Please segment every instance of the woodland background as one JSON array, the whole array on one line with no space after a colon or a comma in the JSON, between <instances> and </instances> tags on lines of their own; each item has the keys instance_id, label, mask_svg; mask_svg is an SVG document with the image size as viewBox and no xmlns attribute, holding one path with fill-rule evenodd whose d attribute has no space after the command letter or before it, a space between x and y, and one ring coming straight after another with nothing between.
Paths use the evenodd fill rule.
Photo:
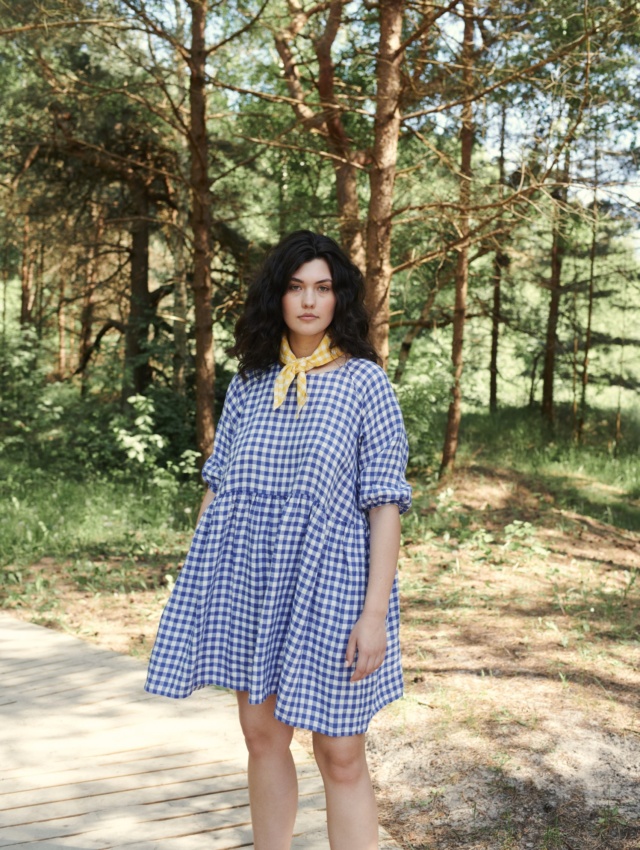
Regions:
<instances>
[{"instance_id":1,"label":"woodland background","mask_svg":"<svg viewBox=\"0 0 640 850\"><path fill-rule=\"evenodd\" d=\"M607 440L615 447L622 437L622 411L632 413L639 379L637 216L638 15L634 3L515 2L241 3L237 2L3 2L1 53L0 272L3 287L0 371L4 444L29 442L106 472L122 460L175 464L191 450L210 453L215 417L234 366L224 356L248 281L269 247L290 230L305 226L337 237L366 274L373 339L407 409L416 466L454 467L462 409L526 406L552 427L559 407L570 406L574 440L583 442L590 403L616 410L618 421ZM436 430L433 416L448 409L446 426Z\"/></svg>"},{"instance_id":2,"label":"woodland background","mask_svg":"<svg viewBox=\"0 0 640 850\"><path fill-rule=\"evenodd\" d=\"M29 619L145 656L162 606L188 542L201 492L197 468L209 451L234 364L225 353L250 280L269 248L283 235L302 226L335 236L365 273L373 340L398 394L409 433L415 506L404 524L401 575L405 611L406 701L371 744L385 759L374 769L386 822L406 847L636 847L640 812L624 771L635 763L640 724L630 696L640 684L638 589L640 510L640 333L639 185L640 9L631 0L393 0L311 2L307 0L0 0L0 298L0 604ZM535 736L546 733L552 753L566 728L584 730L585 753L600 744L612 756L609 780L584 781L552 801L566 779L549 766L544 794L517 782L510 766L536 752ZM430 727L446 734L455 776L472 777L473 800L485 799L488 816L456 822L464 781L417 771L434 740L425 738L420 706L428 706ZM471 675L507 676L501 698L467 705ZM460 730L486 742L486 753L465 746L450 745ZM516 700L520 675L529 701Z\"/></svg>"}]
</instances>

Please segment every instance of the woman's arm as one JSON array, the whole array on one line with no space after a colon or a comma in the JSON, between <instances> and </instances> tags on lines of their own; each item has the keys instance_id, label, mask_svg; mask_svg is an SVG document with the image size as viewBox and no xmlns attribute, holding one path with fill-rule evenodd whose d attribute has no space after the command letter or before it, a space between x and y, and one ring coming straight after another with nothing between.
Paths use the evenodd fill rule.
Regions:
<instances>
[{"instance_id":1,"label":"woman's arm","mask_svg":"<svg viewBox=\"0 0 640 850\"><path fill-rule=\"evenodd\" d=\"M351 633L346 652L346 666L352 666L357 648L358 654L356 668L351 678L352 682L361 680L380 667L384 659L386 648L386 618L391 591L396 572L400 545L400 523L398 506L394 504L387 504L372 508L369 512L370 530L370 560L368 584L363 610Z\"/></svg>"},{"instance_id":2,"label":"woman's arm","mask_svg":"<svg viewBox=\"0 0 640 850\"><path fill-rule=\"evenodd\" d=\"M207 508L212 502L215 496L214 492L210 489L207 489L203 498L199 511L197 519L196 526L200 521L201 517Z\"/></svg>"}]
</instances>

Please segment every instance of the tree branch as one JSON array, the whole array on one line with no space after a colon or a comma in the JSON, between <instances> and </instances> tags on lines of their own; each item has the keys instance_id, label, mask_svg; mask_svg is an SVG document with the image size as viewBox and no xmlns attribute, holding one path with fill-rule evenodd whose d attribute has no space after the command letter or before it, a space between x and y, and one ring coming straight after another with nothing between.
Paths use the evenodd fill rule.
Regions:
<instances>
[{"instance_id":1,"label":"tree branch","mask_svg":"<svg viewBox=\"0 0 640 850\"><path fill-rule=\"evenodd\" d=\"M93 343L88 348L84 354L77 368L73 374L74 376L83 372L86 368L94 352L99 350L102 339L107 332L112 329L116 329L122 334L126 333L126 327L124 323L117 320L109 320L99 331Z\"/></svg>"},{"instance_id":2,"label":"tree branch","mask_svg":"<svg viewBox=\"0 0 640 850\"><path fill-rule=\"evenodd\" d=\"M117 19L113 20L105 19L81 19L83 20L60 21L27 24L9 28L0 29L0 36L13 36L28 32L43 30L47 31L56 28L67 28L83 26L118 27L127 20L125 19Z\"/></svg>"}]
</instances>

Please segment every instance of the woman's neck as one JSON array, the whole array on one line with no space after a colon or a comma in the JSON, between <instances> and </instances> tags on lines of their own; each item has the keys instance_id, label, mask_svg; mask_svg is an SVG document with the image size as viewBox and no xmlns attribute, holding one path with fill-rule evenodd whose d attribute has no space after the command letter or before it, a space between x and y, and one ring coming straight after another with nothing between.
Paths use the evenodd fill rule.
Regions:
<instances>
[{"instance_id":1,"label":"woman's neck","mask_svg":"<svg viewBox=\"0 0 640 850\"><path fill-rule=\"evenodd\" d=\"M324 337L324 333L311 336L304 336L289 332L288 335L289 344L294 354L298 359L310 356L316 349Z\"/></svg>"}]
</instances>

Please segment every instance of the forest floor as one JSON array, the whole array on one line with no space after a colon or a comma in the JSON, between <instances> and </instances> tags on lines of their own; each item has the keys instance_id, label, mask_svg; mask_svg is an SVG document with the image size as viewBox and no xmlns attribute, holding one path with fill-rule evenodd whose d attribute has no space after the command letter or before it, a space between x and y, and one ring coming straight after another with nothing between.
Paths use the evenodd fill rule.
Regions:
<instances>
[{"instance_id":1,"label":"forest floor","mask_svg":"<svg viewBox=\"0 0 640 850\"><path fill-rule=\"evenodd\" d=\"M368 738L370 762L381 810L381 822L406 850L637 850L640 846L640 618L640 533L606 524L592 507L608 502L640 516L640 505L612 487L591 481L557 481L471 464L438 489L416 490L413 510L405 516L400 569L403 613L402 635L406 695L374 718ZM94 644L146 659L176 565L160 551L153 557L63 562L46 559L21 572L21 578L0 603L20 618L71 633ZM560 490L569 486L585 493L585 513L563 509ZM309 735L301 732L298 738L309 747Z\"/></svg>"}]
</instances>

